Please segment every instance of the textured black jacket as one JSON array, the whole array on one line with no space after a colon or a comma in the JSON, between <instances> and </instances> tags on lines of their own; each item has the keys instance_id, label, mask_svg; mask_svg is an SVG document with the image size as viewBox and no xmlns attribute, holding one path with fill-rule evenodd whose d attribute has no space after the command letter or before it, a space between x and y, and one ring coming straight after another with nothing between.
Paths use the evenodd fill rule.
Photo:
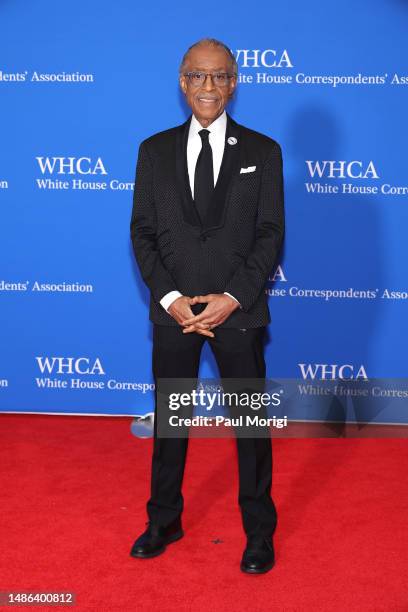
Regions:
<instances>
[{"instance_id":1,"label":"textured black jacket","mask_svg":"<svg viewBox=\"0 0 408 612\"><path fill-rule=\"evenodd\" d=\"M237 310L219 327L248 328L264 326L270 321L265 285L277 257L284 233L283 183L281 147L273 139L238 124L227 114L226 142L221 166L207 218L201 223L192 198L187 169L187 139L191 117L182 125L158 133L141 142L138 156L132 214L130 226L133 249L143 278L151 292L150 320L157 324L175 326L179 324L159 304L162 296L175 289L188 296L228 292L239 300L242 308ZM257 166L253 172L240 173L240 169ZM237 140L234 145L227 141L232 137Z\"/></svg>"}]
</instances>

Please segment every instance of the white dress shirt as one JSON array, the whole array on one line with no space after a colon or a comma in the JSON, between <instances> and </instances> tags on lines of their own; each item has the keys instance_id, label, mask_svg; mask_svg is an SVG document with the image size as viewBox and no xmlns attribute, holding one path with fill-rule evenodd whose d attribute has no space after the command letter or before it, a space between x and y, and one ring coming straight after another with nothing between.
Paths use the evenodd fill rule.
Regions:
<instances>
[{"instance_id":1,"label":"white dress shirt","mask_svg":"<svg viewBox=\"0 0 408 612\"><path fill-rule=\"evenodd\" d=\"M212 123L206 129L210 132L209 137L209 141L212 151L213 163L214 187L218 178L224 151L227 118L225 109L222 114ZM187 145L187 161L189 180L192 194L194 198L194 180L196 163L202 147L202 141L198 131L204 129L194 115L191 120Z\"/></svg>"},{"instance_id":2,"label":"white dress shirt","mask_svg":"<svg viewBox=\"0 0 408 612\"><path fill-rule=\"evenodd\" d=\"M209 137L209 142L212 149L213 163L214 187L218 178L224 152L227 120L225 109L222 114L206 128L210 132ZM187 145L187 164L189 180L192 194L194 198L194 181L195 169L198 157L202 147L202 141L199 132L203 127L193 114L189 129ZM163 308L167 311L170 306L176 299L183 295L178 291L170 291L159 301ZM226 294L235 299L233 296L226 292Z\"/></svg>"}]
</instances>

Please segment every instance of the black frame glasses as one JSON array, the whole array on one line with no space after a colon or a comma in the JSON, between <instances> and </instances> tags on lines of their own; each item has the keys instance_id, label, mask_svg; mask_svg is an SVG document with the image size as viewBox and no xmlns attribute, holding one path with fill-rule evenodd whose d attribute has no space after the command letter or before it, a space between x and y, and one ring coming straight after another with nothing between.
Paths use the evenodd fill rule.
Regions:
<instances>
[{"instance_id":1,"label":"black frame glasses","mask_svg":"<svg viewBox=\"0 0 408 612\"><path fill-rule=\"evenodd\" d=\"M187 77L192 85L198 87L204 85L206 81L207 77L211 76L213 84L219 87L223 87L228 85L231 78L237 77L235 73L232 74L224 72L206 73L202 71L191 71L187 73L183 73L183 76Z\"/></svg>"}]
</instances>

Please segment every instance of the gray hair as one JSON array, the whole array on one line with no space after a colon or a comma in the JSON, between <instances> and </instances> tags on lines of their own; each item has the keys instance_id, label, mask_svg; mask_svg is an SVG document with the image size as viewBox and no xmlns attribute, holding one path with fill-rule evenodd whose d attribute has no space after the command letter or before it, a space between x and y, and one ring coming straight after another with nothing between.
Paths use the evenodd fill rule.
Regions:
<instances>
[{"instance_id":1,"label":"gray hair","mask_svg":"<svg viewBox=\"0 0 408 612\"><path fill-rule=\"evenodd\" d=\"M234 55L229 47L224 43L214 38L203 38L191 45L187 50L183 56L179 69L179 73L182 73L189 54L192 49L202 45L210 45L222 48L226 53L232 65L233 72L236 76L238 73L238 67L237 62Z\"/></svg>"}]
</instances>

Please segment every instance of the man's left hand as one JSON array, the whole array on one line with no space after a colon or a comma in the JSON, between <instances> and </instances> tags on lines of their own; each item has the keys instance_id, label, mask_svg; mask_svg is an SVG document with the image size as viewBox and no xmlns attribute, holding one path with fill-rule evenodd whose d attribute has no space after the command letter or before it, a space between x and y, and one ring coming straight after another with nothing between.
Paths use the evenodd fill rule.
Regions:
<instances>
[{"instance_id":1,"label":"man's left hand","mask_svg":"<svg viewBox=\"0 0 408 612\"><path fill-rule=\"evenodd\" d=\"M190 299L190 306L200 303L206 303L207 305L203 312L191 318L185 320L181 323L184 327L183 333L191 333L196 331L196 327L211 329L221 324L231 315L233 311L239 308L239 304L235 299L223 293L221 294L210 294L202 296L196 296Z\"/></svg>"}]
</instances>

